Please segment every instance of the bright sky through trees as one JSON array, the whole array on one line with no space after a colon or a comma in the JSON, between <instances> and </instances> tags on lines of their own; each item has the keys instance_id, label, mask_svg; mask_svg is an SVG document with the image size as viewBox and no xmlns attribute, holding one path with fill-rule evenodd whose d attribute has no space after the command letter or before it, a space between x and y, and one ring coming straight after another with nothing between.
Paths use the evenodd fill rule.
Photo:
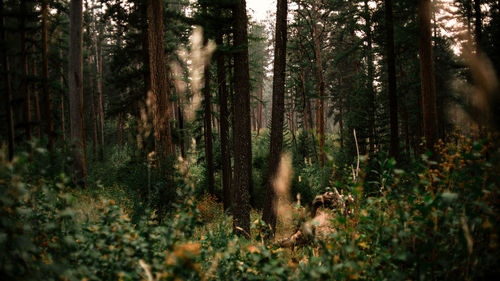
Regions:
<instances>
[{"instance_id":1,"label":"bright sky through trees","mask_svg":"<svg viewBox=\"0 0 500 281\"><path fill-rule=\"evenodd\" d=\"M276 0L247 0L247 10L251 10L254 11L250 13L255 20L259 21L263 21L268 13L269 12L275 12L276 8Z\"/></svg>"}]
</instances>

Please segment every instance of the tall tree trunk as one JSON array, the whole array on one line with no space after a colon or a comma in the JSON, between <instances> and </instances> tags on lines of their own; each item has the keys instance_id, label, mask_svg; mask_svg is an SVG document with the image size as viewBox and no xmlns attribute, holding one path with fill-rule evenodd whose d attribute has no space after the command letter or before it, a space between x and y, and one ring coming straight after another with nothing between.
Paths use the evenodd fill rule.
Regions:
<instances>
[{"instance_id":1,"label":"tall tree trunk","mask_svg":"<svg viewBox=\"0 0 500 281\"><path fill-rule=\"evenodd\" d=\"M94 13L95 0L93 0L92 8L93 31L92 35L94 43L95 66L97 87L98 97L97 115L99 122L99 151L99 160L104 162L104 119L103 96L103 92L102 77L103 75L102 70L102 53L101 38L99 33L98 35L97 24L96 25L97 20Z\"/></svg>"},{"instance_id":2,"label":"tall tree trunk","mask_svg":"<svg viewBox=\"0 0 500 281\"><path fill-rule=\"evenodd\" d=\"M374 59L372 43L372 20L371 11L369 10L368 1L366 0L364 2L364 6L366 17L366 23L365 28L367 36L367 74L368 78L367 80L367 84L369 103L368 107L369 121L369 139L370 137L369 150L372 155L374 152L376 140L375 115L376 108L375 101L375 92L373 83L374 79Z\"/></svg>"},{"instance_id":3,"label":"tall tree trunk","mask_svg":"<svg viewBox=\"0 0 500 281\"><path fill-rule=\"evenodd\" d=\"M70 135L72 147L72 151L74 171L74 176L77 183L82 186L86 186L86 149L84 123L83 96L83 91L82 46L83 42L82 31L82 0L71 0L70 9L70 39L69 54L68 75L70 118Z\"/></svg>"},{"instance_id":4,"label":"tall tree trunk","mask_svg":"<svg viewBox=\"0 0 500 281\"><path fill-rule=\"evenodd\" d=\"M261 81L259 88L259 94L258 113L258 128L257 135L258 137L262 128L262 122L263 104L263 85L264 81Z\"/></svg>"},{"instance_id":5,"label":"tall tree trunk","mask_svg":"<svg viewBox=\"0 0 500 281\"><path fill-rule=\"evenodd\" d=\"M217 81L219 94L220 110L220 138L221 146L222 178L223 202L224 210L230 209L231 205L231 187L232 175L230 150L229 139L229 126L228 95L226 85L226 76L224 55L220 48L222 47L223 41L222 33L219 33L216 38L216 43L219 48L216 54L217 72Z\"/></svg>"},{"instance_id":6,"label":"tall tree trunk","mask_svg":"<svg viewBox=\"0 0 500 281\"><path fill-rule=\"evenodd\" d=\"M303 123L304 129L307 133L309 130L309 126L307 114L307 107L306 86L304 70L304 69L301 62L300 67L300 73L299 73L301 85L300 91L301 89L301 94L303 110L302 114L303 116ZM299 53L299 61L302 62L303 55L303 51L300 47L298 51Z\"/></svg>"},{"instance_id":7,"label":"tall tree trunk","mask_svg":"<svg viewBox=\"0 0 500 281\"><path fill-rule=\"evenodd\" d=\"M273 86L272 109L271 131L270 150L268 166L269 171L266 189L266 194L262 219L270 228L273 237L276 230L276 218L277 214L276 203L276 194L274 186L274 181L277 174L279 164L281 157L283 142L283 129L285 105L284 106L285 92L286 49L287 33L287 0L277 0L277 9L275 34L274 63Z\"/></svg>"},{"instance_id":8,"label":"tall tree trunk","mask_svg":"<svg viewBox=\"0 0 500 281\"><path fill-rule=\"evenodd\" d=\"M149 43L148 26L147 1L141 1L141 16L144 21L142 27L141 35L142 39L142 58L143 68L144 90L144 97L147 99L148 93L151 89L151 80L149 62Z\"/></svg>"},{"instance_id":9,"label":"tall tree trunk","mask_svg":"<svg viewBox=\"0 0 500 281\"><path fill-rule=\"evenodd\" d=\"M32 64L32 71L34 83L33 81L32 86L32 91L34 95L35 116L36 122L36 134L38 139L41 139L41 115L40 108L39 93L37 85L35 81L37 80L38 73L37 72L37 61L34 57ZM35 52L35 46L33 46L33 52Z\"/></svg>"},{"instance_id":10,"label":"tall tree trunk","mask_svg":"<svg viewBox=\"0 0 500 281\"><path fill-rule=\"evenodd\" d=\"M12 92L10 70L9 61L8 57L6 44L1 43L1 52L2 59L4 78L5 87L4 91L5 95L5 102L7 118L8 144L8 152L9 160L13 160L15 146L14 139L14 125L12 103ZM4 15L4 4L3 0L0 0L0 35L2 42L6 42L6 37Z\"/></svg>"},{"instance_id":11,"label":"tall tree trunk","mask_svg":"<svg viewBox=\"0 0 500 281\"><path fill-rule=\"evenodd\" d=\"M178 117L180 136L180 145L181 155L185 160L186 156L185 138L184 136L184 124L182 108L181 109L180 103L177 104Z\"/></svg>"},{"instance_id":12,"label":"tall tree trunk","mask_svg":"<svg viewBox=\"0 0 500 281\"><path fill-rule=\"evenodd\" d=\"M118 139L119 151L121 152L123 148L123 114L121 111L118 115Z\"/></svg>"},{"instance_id":13,"label":"tall tree trunk","mask_svg":"<svg viewBox=\"0 0 500 281\"><path fill-rule=\"evenodd\" d=\"M170 127L170 105L168 89L166 64L164 51L163 13L163 2L160 0L149 0L147 9L148 19L149 62L150 70L151 88L155 99L153 111L153 120L155 135L155 144L156 150L163 149L165 158L173 152Z\"/></svg>"},{"instance_id":14,"label":"tall tree trunk","mask_svg":"<svg viewBox=\"0 0 500 281\"><path fill-rule=\"evenodd\" d=\"M478 49L480 48L482 39L482 35L483 23L482 25L483 20L481 8L481 0L474 0L474 6L475 26L474 33L475 37L476 45Z\"/></svg>"},{"instance_id":15,"label":"tall tree trunk","mask_svg":"<svg viewBox=\"0 0 500 281\"><path fill-rule=\"evenodd\" d=\"M19 26L21 33L20 40L21 38L21 63L22 73L21 90L24 96L25 107L24 108L24 120L26 124L25 131L26 129L26 139L30 142L32 141L32 137L31 110L31 100L29 88L28 83L28 61L26 41L26 18L27 12L26 0L21 0L20 5L20 10L21 10ZM30 154L30 160L33 156L33 152L31 149Z\"/></svg>"},{"instance_id":16,"label":"tall tree trunk","mask_svg":"<svg viewBox=\"0 0 500 281\"><path fill-rule=\"evenodd\" d=\"M42 86L44 99L45 115L46 127L48 139L48 149L52 151L54 147L54 141L55 137L54 130L52 122L52 111L51 98L49 84L48 54L48 12L49 14L48 0L43 0L42 5L42 58L43 62L42 73Z\"/></svg>"},{"instance_id":17,"label":"tall tree trunk","mask_svg":"<svg viewBox=\"0 0 500 281\"><path fill-rule=\"evenodd\" d=\"M205 151L207 170L208 190L211 195L215 195L214 186L214 169L213 160L212 137L211 114L211 109L210 76L210 72L209 65L207 64L204 71L205 77L205 85L203 90L205 103L204 106L204 129L205 147Z\"/></svg>"},{"instance_id":18,"label":"tall tree trunk","mask_svg":"<svg viewBox=\"0 0 500 281\"><path fill-rule=\"evenodd\" d=\"M65 107L64 102L65 104L64 89L64 79L63 72L64 74L63 63L63 54L61 46L59 52L59 57L61 62L60 69L60 101L61 121L61 125L62 139L64 144L66 143L66 139L65 120Z\"/></svg>"},{"instance_id":19,"label":"tall tree trunk","mask_svg":"<svg viewBox=\"0 0 500 281\"><path fill-rule=\"evenodd\" d=\"M385 0L386 34L386 50L388 73L389 108L390 110L390 155L398 160L399 157L399 140L398 117L397 85L396 84L395 58L394 47L394 36L393 15L392 0ZM430 23L430 17L429 19L429 25Z\"/></svg>"},{"instance_id":20,"label":"tall tree trunk","mask_svg":"<svg viewBox=\"0 0 500 281\"><path fill-rule=\"evenodd\" d=\"M248 20L246 12L246 0L239 0L234 3L233 11L234 23L234 44L237 51L234 52L234 101L238 101L233 103L235 119L233 130L234 152L234 168L235 172L234 179L233 206L238 206L232 209L233 217L233 228L236 233L249 237L250 231L250 206L252 150L251 143L250 96L249 62L248 53L248 37L247 28Z\"/></svg>"},{"instance_id":21,"label":"tall tree trunk","mask_svg":"<svg viewBox=\"0 0 500 281\"><path fill-rule=\"evenodd\" d=\"M317 101L317 120L318 128L319 150L320 166L324 168L326 159L324 148L325 138L324 99L325 84L323 77L323 71L320 46L319 37L316 24L313 24L313 30L314 44L316 60L317 73L319 86L319 97Z\"/></svg>"},{"instance_id":22,"label":"tall tree trunk","mask_svg":"<svg viewBox=\"0 0 500 281\"><path fill-rule=\"evenodd\" d=\"M96 100L94 79L91 73L88 73L90 93L90 103L92 126L92 145L94 157L97 156L98 152L98 113L96 107ZM88 60L88 66L92 66L92 55L91 48L89 47L87 48ZM86 8L87 10L87 5Z\"/></svg>"},{"instance_id":23,"label":"tall tree trunk","mask_svg":"<svg viewBox=\"0 0 500 281\"><path fill-rule=\"evenodd\" d=\"M427 150L434 151L434 146L437 141L438 131L437 116L434 71L432 61L431 28L431 0L419 0L418 11L419 41L420 74L421 78L422 107L424 126L424 134L426 141Z\"/></svg>"}]
</instances>

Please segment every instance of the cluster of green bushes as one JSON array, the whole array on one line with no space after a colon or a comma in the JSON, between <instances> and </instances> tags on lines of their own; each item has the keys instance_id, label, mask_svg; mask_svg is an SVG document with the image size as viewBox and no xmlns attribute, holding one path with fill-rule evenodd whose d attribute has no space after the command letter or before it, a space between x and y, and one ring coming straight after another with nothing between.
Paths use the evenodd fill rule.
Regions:
<instances>
[{"instance_id":1,"label":"cluster of green bushes","mask_svg":"<svg viewBox=\"0 0 500 281\"><path fill-rule=\"evenodd\" d=\"M360 279L437 280L490 279L499 274L499 193L498 152L492 141L474 141L457 135L453 141L440 144L438 161L425 158L402 170L396 167L395 162L385 158L373 159L379 164L365 171L357 181L348 178L344 180L343 191L352 194L355 200L351 213L347 215L337 212L331 224L334 231L327 240L314 241L309 245L291 250L279 248L275 243L263 241L260 234L266 226L256 218L252 224L253 238L248 240L233 235L231 218L222 213L220 204L212 197L197 199L191 184L182 184L178 181L173 207L163 219L159 219L155 212L145 211L138 215L118 201L102 200L97 203L92 219L80 211L82 192L70 187L68 178L62 174L56 177L30 176L31 163L19 158L10 163L3 155L0 165L0 276L2 280L175 280L323 280L327 279L344 280ZM304 183L307 172L317 182L317 177L308 161L297 173L303 177L297 184Z\"/></svg>"}]
</instances>

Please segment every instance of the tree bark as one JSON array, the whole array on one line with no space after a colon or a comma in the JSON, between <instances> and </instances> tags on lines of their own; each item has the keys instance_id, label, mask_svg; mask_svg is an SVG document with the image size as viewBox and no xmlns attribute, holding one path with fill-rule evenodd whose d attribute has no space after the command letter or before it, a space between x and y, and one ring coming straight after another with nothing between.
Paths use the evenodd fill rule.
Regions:
<instances>
[{"instance_id":1,"label":"tree bark","mask_svg":"<svg viewBox=\"0 0 500 281\"><path fill-rule=\"evenodd\" d=\"M317 24L313 24L313 30L314 44L316 60L317 72L319 87L319 97L317 101L317 120L318 128L319 150L320 166L324 168L326 159L324 148L325 141L324 102L324 97L325 85L323 77L323 71L321 55L320 45L318 33L317 28Z\"/></svg>"},{"instance_id":2,"label":"tree bark","mask_svg":"<svg viewBox=\"0 0 500 281\"><path fill-rule=\"evenodd\" d=\"M375 101L375 92L373 83L374 79L374 59L372 43L373 39L372 30L372 19L371 12L368 5L368 1L366 0L364 2L364 6L366 17L366 23L365 28L367 36L367 77L367 84L369 104L368 106L369 132L369 139L370 137L369 148L370 154L373 154L374 152L376 140L375 115L376 108Z\"/></svg>"},{"instance_id":3,"label":"tree bark","mask_svg":"<svg viewBox=\"0 0 500 281\"><path fill-rule=\"evenodd\" d=\"M82 31L82 0L72 0L70 6L70 37L69 56L68 75L70 118L70 135L72 147L72 151L74 172L74 178L77 184L84 186L86 185L86 149L84 123L83 96L83 91L82 46L83 42Z\"/></svg>"},{"instance_id":4,"label":"tree bark","mask_svg":"<svg viewBox=\"0 0 500 281\"><path fill-rule=\"evenodd\" d=\"M62 48L60 48L59 53L59 57L61 62L60 71L60 101L61 121L61 127L62 139L64 144L66 143L66 139L65 120L65 110L64 99L65 101L64 92L64 79L63 75L64 71L63 66L63 55Z\"/></svg>"},{"instance_id":5,"label":"tree bark","mask_svg":"<svg viewBox=\"0 0 500 281\"><path fill-rule=\"evenodd\" d=\"M211 108L210 83L210 71L208 62L204 69L205 79L205 85L203 90L205 103L204 106L204 127L205 149L206 162L207 168L207 172L208 190L211 195L215 195L214 186L214 173L212 141Z\"/></svg>"},{"instance_id":6,"label":"tree bark","mask_svg":"<svg viewBox=\"0 0 500 281\"><path fill-rule=\"evenodd\" d=\"M396 159L399 157L399 140L398 117L397 85L396 82L395 57L394 48L394 34L393 15L392 0L385 0L386 34L386 55L388 71L388 85L389 99L390 121L390 155Z\"/></svg>"},{"instance_id":7,"label":"tree bark","mask_svg":"<svg viewBox=\"0 0 500 281\"><path fill-rule=\"evenodd\" d=\"M475 26L474 32L476 44L477 48L479 49L481 45L482 37L482 32L483 26L482 22L483 20L481 8L481 0L474 0L474 4Z\"/></svg>"},{"instance_id":8,"label":"tree bark","mask_svg":"<svg viewBox=\"0 0 500 281\"><path fill-rule=\"evenodd\" d=\"M95 66L98 98L97 115L99 123L99 133L98 131L99 139L99 160L104 162L104 119L103 96L103 87L102 78L103 74L102 59L102 48L100 39L100 34L98 34L97 25L97 20L94 13L95 0L94 0L92 5L93 33L92 33L94 44Z\"/></svg>"},{"instance_id":9,"label":"tree bark","mask_svg":"<svg viewBox=\"0 0 500 281\"><path fill-rule=\"evenodd\" d=\"M275 205L276 197L276 193L274 187L274 182L281 157L283 142L283 133L284 113L285 109L284 105L285 91L286 52L287 32L287 0L277 0L277 9L275 34L274 63L273 86L272 109L271 132L270 149L268 169L269 171L266 189L266 194L262 219L270 227L271 235L274 236L276 229L276 218L277 210Z\"/></svg>"},{"instance_id":10,"label":"tree bark","mask_svg":"<svg viewBox=\"0 0 500 281\"><path fill-rule=\"evenodd\" d=\"M217 74L217 79L219 95L220 109L220 138L221 146L222 178L223 202L224 210L227 211L231 206L231 184L232 178L231 161L229 141L229 126L228 95L226 85L226 76L224 55L220 49L222 47L223 41L222 33L219 33L216 38L216 43L219 48L216 54Z\"/></svg>"},{"instance_id":11,"label":"tree bark","mask_svg":"<svg viewBox=\"0 0 500 281\"><path fill-rule=\"evenodd\" d=\"M434 71L432 61L431 23L431 0L419 0L418 11L419 41L419 48L420 70L421 84L422 106L424 129L424 133L427 149L434 152L434 146L437 141L438 131L437 116Z\"/></svg>"},{"instance_id":12,"label":"tree bark","mask_svg":"<svg viewBox=\"0 0 500 281\"><path fill-rule=\"evenodd\" d=\"M21 66L22 70L21 91L24 96L25 107L24 108L24 120L26 124L25 131L26 129L26 138L30 143L32 140L32 135L31 112L31 103L30 90L28 84L28 62L26 40L26 18L27 12L26 0L21 0L20 4L20 8L21 12L20 17L19 27L21 34L20 33L21 49ZM33 156L33 152L31 149L30 154L30 160Z\"/></svg>"},{"instance_id":13,"label":"tree bark","mask_svg":"<svg viewBox=\"0 0 500 281\"><path fill-rule=\"evenodd\" d=\"M163 149L164 156L166 157L172 153L172 143L170 127L170 105L167 78L167 71L164 51L163 12L163 2L160 0L149 0L147 10L148 18L148 30L149 52L149 59L151 88L155 100L153 103L153 122L155 134L155 146L156 150Z\"/></svg>"},{"instance_id":14,"label":"tree bark","mask_svg":"<svg viewBox=\"0 0 500 281\"><path fill-rule=\"evenodd\" d=\"M55 138L53 125L52 120L52 112L51 97L49 85L49 79L48 56L48 16L48 0L43 0L42 3L42 58L43 62L42 73L42 85L44 100L45 113L46 129L46 133L48 137L48 148L51 152L54 147L54 140Z\"/></svg>"},{"instance_id":15,"label":"tree bark","mask_svg":"<svg viewBox=\"0 0 500 281\"><path fill-rule=\"evenodd\" d=\"M236 50L234 53L234 90L235 90L233 107L234 109L234 121L235 125L233 129L234 153L234 168L235 172L234 179L233 206L237 206L237 208L232 208L233 218L233 226L235 233L245 236L249 238L250 230L250 202L252 151L251 142L250 97L249 63L248 50L248 35L247 28L248 20L246 12L246 0L239 0L234 3L233 11L234 23L234 43Z\"/></svg>"},{"instance_id":16,"label":"tree bark","mask_svg":"<svg viewBox=\"0 0 500 281\"><path fill-rule=\"evenodd\" d=\"M8 154L9 160L13 160L15 146L14 139L14 125L12 103L12 94L11 79L9 61L7 53L7 49L6 44L2 43L0 48L2 52L1 55L2 57L3 71L5 82L5 87L4 91L5 95L5 103L7 116L8 148ZM6 37L4 15L4 4L3 0L0 3L0 34L2 42L6 42Z\"/></svg>"},{"instance_id":17,"label":"tree bark","mask_svg":"<svg viewBox=\"0 0 500 281\"><path fill-rule=\"evenodd\" d=\"M36 121L36 134L38 139L41 139L41 114L40 109L39 92L37 88L36 82L34 82L33 81L32 88L32 89L34 96L35 115ZM35 58L33 59L32 68L32 72L34 80L35 81L37 80L38 73L37 72L37 62ZM33 45L33 52L35 52L35 48Z\"/></svg>"}]
</instances>

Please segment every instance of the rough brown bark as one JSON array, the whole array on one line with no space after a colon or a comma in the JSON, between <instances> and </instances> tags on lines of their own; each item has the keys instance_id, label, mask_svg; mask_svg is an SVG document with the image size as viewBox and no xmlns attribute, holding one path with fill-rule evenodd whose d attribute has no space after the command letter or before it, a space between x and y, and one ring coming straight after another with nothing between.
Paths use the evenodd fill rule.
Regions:
<instances>
[{"instance_id":1,"label":"rough brown bark","mask_svg":"<svg viewBox=\"0 0 500 281\"><path fill-rule=\"evenodd\" d=\"M52 120L52 112L51 95L49 85L49 79L48 56L48 20L48 0L43 0L42 3L42 59L43 63L42 72L42 88L44 99L45 116L46 128L46 133L48 137L48 149L53 151L54 145L54 140L55 138L53 125Z\"/></svg>"},{"instance_id":2,"label":"rough brown bark","mask_svg":"<svg viewBox=\"0 0 500 281\"><path fill-rule=\"evenodd\" d=\"M3 43L6 42L6 37L4 16L4 4L3 0L0 3L0 37L2 42L1 47L1 52L3 68L5 83L5 87L4 91L5 95L5 103L7 116L8 146L8 152L9 160L13 160L15 146L14 139L14 126L12 104L12 92L10 70L6 44Z\"/></svg>"},{"instance_id":3,"label":"rough brown bark","mask_svg":"<svg viewBox=\"0 0 500 281\"><path fill-rule=\"evenodd\" d=\"M74 179L76 183L82 186L86 186L86 149L84 123L83 98L83 91L82 46L83 39L82 34L82 0L72 0L70 6L70 39L69 54L68 75L70 118L70 134L72 149Z\"/></svg>"},{"instance_id":4,"label":"rough brown bark","mask_svg":"<svg viewBox=\"0 0 500 281\"><path fill-rule=\"evenodd\" d=\"M398 110L397 93L396 76L395 65L394 42L393 10L392 5L392 0L385 0L386 34L386 56L388 71L388 85L389 99L390 121L390 129L391 133L390 138L390 155L397 159L399 155Z\"/></svg>"},{"instance_id":5,"label":"rough brown bark","mask_svg":"<svg viewBox=\"0 0 500 281\"><path fill-rule=\"evenodd\" d=\"M268 169L269 173L266 188L266 194L262 219L270 227L271 235L274 236L276 229L276 208L275 204L276 194L274 188L274 182L281 157L283 141L283 127L285 106L284 108L285 88L286 52L287 30L287 0L277 0L277 9L275 35L274 62L273 85L272 108L271 132L270 149Z\"/></svg>"},{"instance_id":6,"label":"rough brown bark","mask_svg":"<svg viewBox=\"0 0 500 281\"><path fill-rule=\"evenodd\" d=\"M419 41L419 48L420 70L421 84L422 106L424 129L424 134L428 151L434 151L434 146L437 142L438 130L437 117L436 100L434 74L432 59L431 24L431 0L419 0L418 11Z\"/></svg>"},{"instance_id":7,"label":"rough brown bark","mask_svg":"<svg viewBox=\"0 0 500 281\"><path fill-rule=\"evenodd\" d=\"M170 126L170 105L168 89L166 64L164 50L163 33L163 4L161 0L150 0L147 7L148 23L149 58L151 89L155 99L153 103L153 125L155 133L155 147L158 152L161 148L165 157L173 153Z\"/></svg>"},{"instance_id":8,"label":"rough brown bark","mask_svg":"<svg viewBox=\"0 0 500 281\"><path fill-rule=\"evenodd\" d=\"M234 111L234 125L233 130L234 152L234 181L233 206L237 206L237 208L232 208L233 218L233 227L235 232L244 236L249 237L250 229L250 210L251 168L252 158L250 112L250 88L249 69L248 46L248 35L247 28L248 20L246 12L246 0L236 0L233 8L234 26L234 43L236 50L234 53L234 101L233 105Z\"/></svg>"},{"instance_id":9,"label":"rough brown bark","mask_svg":"<svg viewBox=\"0 0 500 281\"><path fill-rule=\"evenodd\" d=\"M324 149L325 139L324 99L325 83L324 84L322 62L320 46L319 37L317 29L317 24L313 24L313 29L314 45L316 61L317 72L319 87L319 97L317 101L317 120L318 128L319 150L320 166L324 168L325 164L326 158Z\"/></svg>"},{"instance_id":10,"label":"rough brown bark","mask_svg":"<svg viewBox=\"0 0 500 281\"><path fill-rule=\"evenodd\" d=\"M205 150L206 162L207 168L207 172L208 190L211 195L215 195L214 186L214 173L212 140L211 109L210 83L210 71L208 62L204 69L205 79L205 85L203 90L205 103L204 106L204 128Z\"/></svg>"},{"instance_id":11,"label":"rough brown bark","mask_svg":"<svg viewBox=\"0 0 500 281\"><path fill-rule=\"evenodd\" d=\"M220 132L222 172L223 205L225 210L228 210L231 206L231 184L232 178L231 161L229 141L229 122L228 99L228 95L226 85L226 79L225 60L224 55L220 49L216 52L217 74L217 79L219 95L220 109ZM223 43L222 33L219 33L216 38L216 42L217 46L221 47Z\"/></svg>"}]
</instances>

